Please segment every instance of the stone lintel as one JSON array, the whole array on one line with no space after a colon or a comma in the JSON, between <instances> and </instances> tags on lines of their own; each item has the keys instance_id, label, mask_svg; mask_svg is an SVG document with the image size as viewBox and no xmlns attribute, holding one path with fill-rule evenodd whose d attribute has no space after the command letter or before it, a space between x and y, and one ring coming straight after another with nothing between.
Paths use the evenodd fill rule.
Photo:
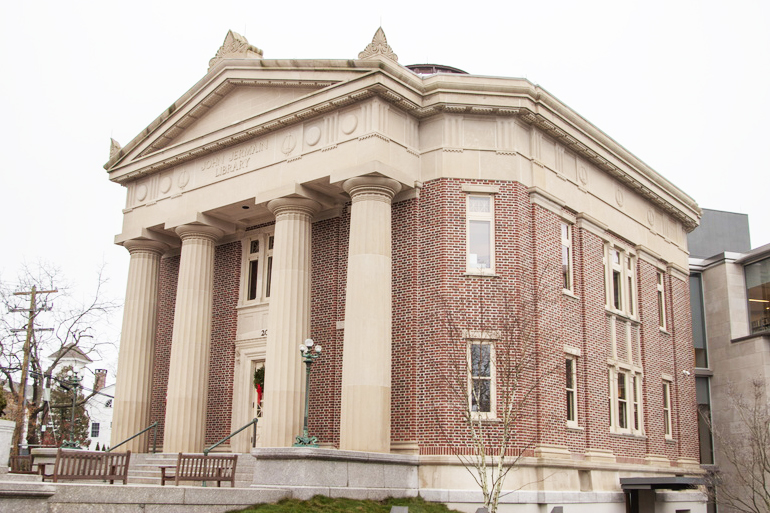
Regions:
<instances>
[{"instance_id":1,"label":"stone lintel","mask_svg":"<svg viewBox=\"0 0 770 513\"><path fill-rule=\"evenodd\" d=\"M200 212L196 212L191 215L181 215L175 218L168 219L163 227L167 230L172 230L176 231L177 228L184 225L195 225L203 227L207 226L215 228L221 231L220 238L224 235L237 232L237 225Z\"/></svg>"},{"instance_id":2,"label":"stone lintel","mask_svg":"<svg viewBox=\"0 0 770 513\"><path fill-rule=\"evenodd\" d=\"M348 179L365 176L374 176L378 175L396 180L402 184L401 190L414 186L415 178L402 171L380 161L374 160L362 164L332 172L330 176L330 183L335 184L341 183Z\"/></svg>"}]
</instances>

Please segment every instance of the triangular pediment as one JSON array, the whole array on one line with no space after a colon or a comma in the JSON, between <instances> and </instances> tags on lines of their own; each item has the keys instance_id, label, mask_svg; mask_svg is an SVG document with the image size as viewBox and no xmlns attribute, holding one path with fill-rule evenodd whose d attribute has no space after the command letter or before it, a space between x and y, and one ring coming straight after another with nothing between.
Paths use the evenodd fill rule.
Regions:
<instances>
[{"instance_id":1,"label":"triangular pediment","mask_svg":"<svg viewBox=\"0 0 770 513\"><path fill-rule=\"evenodd\" d=\"M202 101L171 119L141 151L141 156L147 155L172 145L183 143L268 112L329 85L327 82L290 82L276 83L276 81L263 82L255 81L229 81Z\"/></svg>"},{"instance_id":2,"label":"triangular pediment","mask_svg":"<svg viewBox=\"0 0 770 513\"><path fill-rule=\"evenodd\" d=\"M316 91L318 87L304 87L299 85L291 87L268 87L238 86L234 88L215 105L207 109L199 109L195 112L185 117L175 124L173 129L154 145L153 150L167 146L186 142L259 115Z\"/></svg>"}]
</instances>

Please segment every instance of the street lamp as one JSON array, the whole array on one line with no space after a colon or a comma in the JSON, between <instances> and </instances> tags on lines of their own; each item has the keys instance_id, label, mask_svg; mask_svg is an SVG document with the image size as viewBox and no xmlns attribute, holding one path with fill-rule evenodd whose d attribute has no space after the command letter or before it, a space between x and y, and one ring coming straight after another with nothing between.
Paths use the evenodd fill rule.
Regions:
<instances>
[{"instance_id":1,"label":"street lamp","mask_svg":"<svg viewBox=\"0 0 770 513\"><path fill-rule=\"evenodd\" d=\"M71 369L67 374L68 379L67 384L71 387L73 394L73 399L71 419L71 427L70 440L63 441L62 447L77 449L79 446L76 440L75 431L75 413L78 389L80 385L81 379L79 375Z\"/></svg>"},{"instance_id":2,"label":"street lamp","mask_svg":"<svg viewBox=\"0 0 770 513\"><path fill-rule=\"evenodd\" d=\"M317 443L317 436L310 437L308 433L309 390L310 365L319 357L322 350L321 345L315 344L312 339L306 339L303 344L300 344L299 349L304 362L306 366L306 386L304 410L304 415L303 434L296 437L296 443L293 444L294 447L319 447Z\"/></svg>"}]
</instances>

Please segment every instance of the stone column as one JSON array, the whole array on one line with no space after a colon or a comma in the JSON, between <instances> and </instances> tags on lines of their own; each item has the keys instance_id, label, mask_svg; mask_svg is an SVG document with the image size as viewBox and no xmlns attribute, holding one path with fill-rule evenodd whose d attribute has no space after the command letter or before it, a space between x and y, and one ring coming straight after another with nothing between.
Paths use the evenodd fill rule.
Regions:
<instances>
[{"instance_id":1,"label":"stone column","mask_svg":"<svg viewBox=\"0 0 770 513\"><path fill-rule=\"evenodd\" d=\"M302 433L303 411L304 368L301 362L299 346L310 335L311 219L321 206L314 201L300 198L283 198L270 201L267 206L274 214L276 218L273 254L271 296L270 300L265 368L264 427L263 447L288 447L293 444L296 436Z\"/></svg>"},{"instance_id":2,"label":"stone column","mask_svg":"<svg viewBox=\"0 0 770 513\"><path fill-rule=\"evenodd\" d=\"M111 437L111 446L116 445L145 428L149 425L151 393L157 316L158 278L161 256L169 247L164 243L148 240L130 240L123 243L130 254L130 260L118 364L119 373L117 377ZM133 452L147 452L147 434L130 441L122 447Z\"/></svg>"},{"instance_id":3,"label":"stone column","mask_svg":"<svg viewBox=\"0 0 770 513\"><path fill-rule=\"evenodd\" d=\"M208 383L214 264L214 244L224 233L219 229L203 225L182 225L175 230L182 240L182 244L173 329L166 408L163 451L168 453L183 452L202 452L204 444Z\"/></svg>"},{"instance_id":4,"label":"stone column","mask_svg":"<svg viewBox=\"0 0 770 513\"><path fill-rule=\"evenodd\" d=\"M391 219L391 200L401 187L397 181L379 177L358 177L346 181L342 186L352 199L348 265L343 358L340 438L340 449L388 453L390 448L392 292Z\"/></svg>"}]
</instances>

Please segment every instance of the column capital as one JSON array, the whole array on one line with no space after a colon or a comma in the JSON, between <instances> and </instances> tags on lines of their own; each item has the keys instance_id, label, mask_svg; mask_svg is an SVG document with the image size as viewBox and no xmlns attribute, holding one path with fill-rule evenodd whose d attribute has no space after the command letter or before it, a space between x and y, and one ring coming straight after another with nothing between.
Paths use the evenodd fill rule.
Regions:
<instances>
[{"instance_id":1,"label":"column capital","mask_svg":"<svg viewBox=\"0 0 770 513\"><path fill-rule=\"evenodd\" d=\"M305 214L309 216L313 216L320 211L321 205L316 201L304 198L290 198L280 198L269 201L266 207L277 217L283 214Z\"/></svg>"},{"instance_id":2,"label":"column capital","mask_svg":"<svg viewBox=\"0 0 770 513\"><path fill-rule=\"evenodd\" d=\"M402 188L399 182L390 178L374 176L362 176L346 180L343 184L343 189L351 196L353 203L364 199L368 200L383 201L389 203L392 199Z\"/></svg>"},{"instance_id":3,"label":"column capital","mask_svg":"<svg viewBox=\"0 0 770 513\"><path fill-rule=\"evenodd\" d=\"M163 242L145 239L132 239L124 241L122 245L128 250L130 254L141 253L153 253L162 256L169 249L169 245Z\"/></svg>"},{"instance_id":4,"label":"column capital","mask_svg":"<svg viewBox=\"0 0 770 513\"><path fill-rule=\"evenodd\" d=\"M176 227L175 231L182 240L183 241L196 238L209 240L216 243L224 234L223 230L212 226L195 224L187 224Z\"/></svg>"}]
</instances>

